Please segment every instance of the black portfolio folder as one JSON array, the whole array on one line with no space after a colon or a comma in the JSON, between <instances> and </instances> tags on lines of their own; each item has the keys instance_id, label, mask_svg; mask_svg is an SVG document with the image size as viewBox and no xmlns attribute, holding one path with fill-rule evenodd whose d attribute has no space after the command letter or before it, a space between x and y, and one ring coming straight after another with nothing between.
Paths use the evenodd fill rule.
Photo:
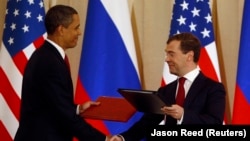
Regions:
<instances>
[{"instance_id":1,"label":"black portfolio folder","mask_svg":"<svg viewBox=\"0 0 250 141\"><path fill-rule=\"evenodd\" d=\"M120 88L119 87L118 92L132 105L133 105L136 110L142 112L147 113L164 114L160 109L164 106L167 105L161 100L159 96L158 96L156 91L146 90L127 89Z\"/></svg>"}]
</instances>

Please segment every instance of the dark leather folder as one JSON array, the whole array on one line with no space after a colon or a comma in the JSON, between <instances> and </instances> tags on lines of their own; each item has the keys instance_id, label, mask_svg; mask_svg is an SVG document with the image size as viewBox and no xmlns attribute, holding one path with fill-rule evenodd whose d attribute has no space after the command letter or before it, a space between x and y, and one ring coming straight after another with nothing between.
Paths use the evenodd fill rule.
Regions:
<instances>
[{"instance_id":1,"label":"dark leather folder","mask_svg":"<svg viewBox=\"0 0 250 141\"><path fill-rule=\"evenodd\" d=\"M113 97L104 96L100 96L96 101L100 101L101 103L100 105L96 106L92 106L82 113L82 116L85 118L97 119L115 121L122 122L126 122L135 114L136 110L127 100L123 98Z\"/></svg>"},{"instance_id":2,"label":"dark leather folder","mask_svg":"<svg viewBox=\"0 0 250 141\"><path fill-rule=\"evenodd\" d=\"M160 98L157 94L157 91L145 90L127 89L119 88L118 91L126 100L130 102L130 104L134 106L138 111L146 113L165 114L159 109L164 106L166 105Z\"/></svg>"}]
</instances>

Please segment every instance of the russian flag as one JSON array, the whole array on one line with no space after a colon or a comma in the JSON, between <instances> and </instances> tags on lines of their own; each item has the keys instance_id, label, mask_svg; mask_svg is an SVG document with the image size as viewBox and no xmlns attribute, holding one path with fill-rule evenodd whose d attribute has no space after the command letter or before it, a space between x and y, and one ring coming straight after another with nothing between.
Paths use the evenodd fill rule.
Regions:
<instances>
[{"instance_id":1,"label":"russian flag","mask_svg":"<svg viewBox=\"0 0 250 141\"><path fill-rule=\"evenodd\" d=\"M81 58L79 68L79 74L77 82L75 99L76 103L81 103L88 100L92 100L94 101L100 96L104 96L121 97L117 90L119 88L126 88L141 89L140 77L139 72L134 42L129 9L127 0L90 0L88 4L87 14L83 42ZM141 113L138 112L126 123L111 121L91 120L87 120L88 122L101 131L106 134L116 134L126 130L136 121L141 117Z\"/></svg>"},{"instance_id":2,"label":"russian flag","mask_svg":"<svg viewBox=\"0 0 250 141\"><path fill-rule=\"evenodd\" d=\"M241 33L240 46L239 51L238 64L237 75L235 92L233 113L232 124L250 124L250 115L246 113L250 112L250 81L249 77L250 67L249 63L250 57L250 44L249 40L250 34L250 27L249 29L250 22L250 2L249 0L245 0L244 7L242 22Z\"/></svg>"}]
</instances>

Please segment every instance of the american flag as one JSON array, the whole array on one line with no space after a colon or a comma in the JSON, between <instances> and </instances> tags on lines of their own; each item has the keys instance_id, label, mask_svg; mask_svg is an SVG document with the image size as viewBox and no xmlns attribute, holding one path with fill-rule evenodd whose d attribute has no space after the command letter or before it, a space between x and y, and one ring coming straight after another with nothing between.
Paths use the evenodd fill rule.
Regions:
<instances>
[{"instance_id":1,"label":"american flag","mask_svg":"<svg viewBox=\"0 0 250 141\"><path fill-rule=\"evenodd\" d=\"M170 34L169 36L183 32L190 32L197 36L200 40L202 45L201 54L199 64L200 69L208 76L213 79L217 81L221 81L219 66L217 53L216 46L214 38L214 34L212 22L212 17L209 5L209 0L176 0L174 4L173 10L170 30ZM162 85L164 85L176 79L176 76L170 74L168 70L169 70L167 65L165 62L164 67Z\"/></svg>"},{"instance_id":2,"label":"american flag","mask_svg":"<svg viewBox=\"0 0 250 141\"><path fill-rule=\"evenodd\" d=\"M9 141L13 140L19 123L19 112L21 99L21 95L22 79L25 66L28 60L33 52L37 48L43 43L46 33L44 23L44 14L45 16L44 4L42 0L8 0L7 4L4 27L2 43L0 49L0 135L1 135L0 139L5 141Z\"/></svg>"},{"instance_id":3,"label":"american flag","mask_svg":"<svg viewBox=\"0 0 250 141\"><path fill-rule=\"evenodd\" d=\"M190 32L197 36L200 39L202 46L200 58L198 64L203 73L209 77L216 81L221 82L221 78L220 73L218 59L216 46L214 38L214 34L212 21L212 17L209 0L175 0L175 4L174 2L172 17L170 31L170 36L183 32ZM169 69L167 64L165 62L163 72L162 85L166 85L177 78L176 76L169 73Z\"/></svg>"}]
</instances>

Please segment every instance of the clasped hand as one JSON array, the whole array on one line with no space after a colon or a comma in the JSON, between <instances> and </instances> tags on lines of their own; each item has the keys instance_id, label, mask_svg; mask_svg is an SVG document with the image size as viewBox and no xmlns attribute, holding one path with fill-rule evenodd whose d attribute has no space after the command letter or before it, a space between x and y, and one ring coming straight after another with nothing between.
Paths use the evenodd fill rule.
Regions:
<instances>
[{"instance_id":1,"label":"clasped hand","mask_svg":"<svg viewBox=\"0 0 250 141\"><path fill-rule=\"evenodd\" d=\"M183 107L180 106L176 104L174 104L170 106L165 106L160 109L165 113L163 114L169 115L178 120L180 120L184 112L184 111Z\"/></svg>"},{"instance_id":2,"label":"clasped hand","mask_svg":"<svg viewBox=\"0 0 250 141\"><path fill-rule=\"evenodd\" d=\"M120 136L116 135L111 136L107 137L107 140L105 141L123 141L123 140Z\"/></svg>"},{"instance_id":3,"label":"clasped hand","mask_svg":"<svg viewBox=\"0 0 250 141\"><path fill-rule=\"evenodd\" d=\"M79 113L81 113L85 111L87 109L92 106L95 106L100 105L100 102L90 101L88 101L80 105L79 109Z\"/></svg>"}]
</instances>

